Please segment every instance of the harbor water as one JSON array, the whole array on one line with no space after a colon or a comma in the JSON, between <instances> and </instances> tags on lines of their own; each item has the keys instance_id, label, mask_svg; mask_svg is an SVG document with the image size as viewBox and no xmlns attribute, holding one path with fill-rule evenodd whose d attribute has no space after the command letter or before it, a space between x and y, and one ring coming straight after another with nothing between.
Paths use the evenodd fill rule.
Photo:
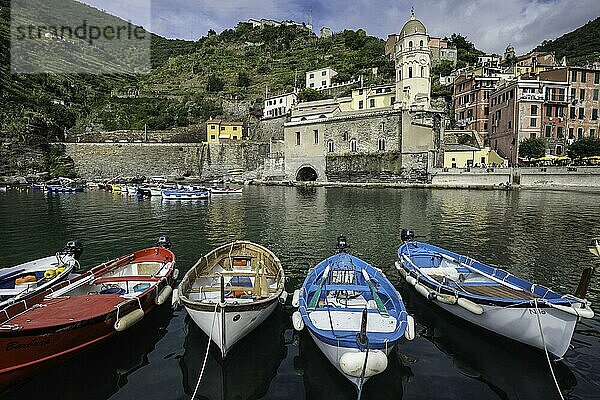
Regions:
<instances>
[{"instance_id":1,"label":"harbor water","mask_svg":"<svg viewBox=\"0 0 600 400\"><path fill-rule=\"evenodd\" d=\"M334 251L338 234L347 234L353 254L381 268L398 288L416 322L417 338L411 342L402 341L390 355L388 370L365 383L363 399L560 399L544 354L470 325L430 305L402 282L394 267L401 228L412 228L419 239L476 258L565 293L573 293L584 268L598 262L586 249L591 238L600 236L600 204L598 194L584 192L268 187L246 186L242 195L215 196L209 201L166 202L158 198L142 199L98 191L74 194L47 195L38 191L10 191L0 194L0 225L3 230L1 267L7 267L55 253L67 240L80 239L85 244L81 263L84 269L153 244L159 235L169 234L182 277L198 258L220 244L243 238L265 245L280 257L288 278L286 288L290 294L299 287L308 269ZM128 331L52 367L0 394L9 399L189 399L194 391L203 363L208 339L185 314L166 305ZM213 344L196 399L356 399L356 389L325 359L305 330L299 334L292 329L290 298L286 307L277 308L272 317L233 348L224 362ZM600 399L600 276L595 275L588 294L597 316L578 324L570 349L563 360L552 364L565 399Z\"/></svg>"}]
</instances>

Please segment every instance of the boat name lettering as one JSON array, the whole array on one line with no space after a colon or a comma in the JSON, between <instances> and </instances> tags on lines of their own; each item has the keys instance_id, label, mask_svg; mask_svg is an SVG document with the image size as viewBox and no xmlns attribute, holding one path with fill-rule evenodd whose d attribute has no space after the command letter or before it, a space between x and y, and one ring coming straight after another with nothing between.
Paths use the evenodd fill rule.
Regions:
<instances>
[{"instance_id":1,"label":"boat name lettering","mask_svg":"<svg viewBox=\"0 0 600 400\"><path fill-rule=\"evenodd\" d=\"M49 339L39 340L34 339L28 343L10 342L6 345L6 351L17 350L27 349L37 347L44 346L50 344L50 340Z\"/></svg>"},{"instance_id":2,"label":"boat name lettering","mask_svg":"<svg viewBox=\"0 0 600 400\"><path fill-rule=\"evenodd\" d=\"M535 315L537 314L537 311L534 309L530 309L528 310L530 314ZM539 313L542 314L546 314L546 311L542 310L539 310Z\"/></svg>"}]
</instances>

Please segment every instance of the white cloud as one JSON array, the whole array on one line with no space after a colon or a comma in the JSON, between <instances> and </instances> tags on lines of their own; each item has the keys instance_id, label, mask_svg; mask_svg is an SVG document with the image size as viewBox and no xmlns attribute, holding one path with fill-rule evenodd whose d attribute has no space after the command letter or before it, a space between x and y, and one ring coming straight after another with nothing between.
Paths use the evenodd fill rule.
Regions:
<instances>
[{"instance_id":1,"label":"white cloud","mask_svg":"<svg viewBox=\"0 0 600 400\"><path fill-rule=\"evenodd\" d=\"M370 34L384 38L389 34L398 32L410 15L410 8L414 4L417 17L427 26L430 36L448 36L454 32L464 34L480 49L501 54L508 43L512 43L518 53L527 52L545 40L555 38L580 26L600 15L600 0L423 0L416 2L405 0L303 0L294 2L277 0L198 0L194 1L180 0L153 0L151 31L164 36L195 39L206 34L210 28L218 31L235 26L238 21L254 18L290 19L307 22L307 13L310 8L313 12L313 24L316 32L323 26L328 26L335 31L363 28ZM133 0L126 2L115 0L85 0L87 4L101 3L98 7L139 23L139 14L138 5L151 0Z\"/></svg>"}]
</instances>

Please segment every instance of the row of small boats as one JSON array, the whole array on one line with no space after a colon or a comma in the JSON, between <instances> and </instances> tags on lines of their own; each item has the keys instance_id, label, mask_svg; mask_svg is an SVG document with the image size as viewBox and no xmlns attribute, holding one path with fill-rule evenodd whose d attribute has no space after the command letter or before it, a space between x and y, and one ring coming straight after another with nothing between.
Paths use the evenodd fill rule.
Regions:
<instances>
[{"instance_id":1,"label":"row of small boats","mask_svg":"<svg viewBox=\"0 0 600 400\"><path fill-rule=\"evenodd\" d=\"M182 305L195 323L220 350L223 359L232 347L269 317L279 304L286 304L285 273L281 261L272 251L261 245L247 241L238 241L220 246L204 255L186 272L177 288L173 290L178 273L168 237L161 237L157 245L102 264L79 275L74 275L82 249L79 242L71 242L54 256L1 271L0 279L3 310L0 325L0 375L3 381L24 369L86 348L134 325L155 308L172 298L173 305ZM425 298L427 303L441 308L471 323L503 336L542 350L554 358L561 358L568 349L577 321L595 316L585 297L592 270L585 270L575 295L563 295L457 253L417 241L411 231L404 229L395 267L408 285ZM292 324L297 331L306 330L326 357L361 393L364 382L387 369L389 354L402 339L411 340L416 336L414 319L408 313L401 295L380 269L351 254L345 237L340 235L336 251L309 270L300 289L295 290L292 297ZM596 240L589 248L596 255L600 255L600 243Z\"/></svg>"},{"instance_id":2,"label":"row of small boats","mask_svg":"<svg viewBox=\"0 0 600 400\"><path fill-rule=\"evenodd\" d=\"M111 185L110 190L116 193L120 193L131 196L148 197L161 197L166 200L204 200L210 198L211 195L222 195L241 194L243 190L241 187L214 187L194 186L190 185L186 186L167 186L163 185L159 186L115 185Z\"/></svg>"}]
</instances>

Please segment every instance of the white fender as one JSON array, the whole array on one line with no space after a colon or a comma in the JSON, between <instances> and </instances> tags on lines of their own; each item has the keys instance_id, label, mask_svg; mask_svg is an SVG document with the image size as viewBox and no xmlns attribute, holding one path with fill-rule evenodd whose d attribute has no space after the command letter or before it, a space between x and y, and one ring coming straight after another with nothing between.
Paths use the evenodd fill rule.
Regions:
<instances>
[{"instance_id":1,"label":"white fender","mask_svg":"<svg viewBox=\"0 0 600 400\"><path fill-rule=\"evenodd\" d=\"M304 323L301 315L299 311L295 311L292 315L292 322L295 330L297 331L301 331L304 327Z\"/></svg>"},{"instance_id":2,"label":"white fender","mask_svg":"<svg viewBox=\"0 0 600 400\"><path fill-rule=\"evenodd\" d=\"M577 305L571 306L566 306L550 303L545 303L556 309L579 317L586 318L594 318L594 311L587 305L583 308L578 307Z\"/></svg>"},{"instance_id":3,"label":"white fender","mask_svg":"<svg viewBox=\"0 0 600 400\"><path fill-rule=\"evenodd\" d=\"M484 310L481 306L465 298L459 297L457 301L457 304L463 308L477 315L479 315L483 314Z\"/></svg>"},{"instance_id":4,"label":"white fender","mask_svg":"<svg viewBox=\"0 0 600 400\"><path fill-rule=\"evenodd\" d=\"M428 298L430 291L427 287L418 283L414 286L416 291L426 298Z\"/></svg>"},{"instance_id":5,"label":"white fender","mask_svg":"<svg viewBox=\"0 0 600 400\"><path fill-rule=\"evenodd\" d=\"M415 325L413 316L407 315L407 327L405 331L404 335L407 340L412 340L414 339L416 334L415 329Z\"/></svg>"},{"instance_id":6,"label":"white fender","mask_svg":"<svg viewBox=\"0 0 600 400\"><path fill-rule=\"evenodd\" d=\"M292 305L294 308L298 308L299 307L299 303L300 293L301 293L300 289L296 289L293 294L292 301Z\"/></svg>"},{"instance_id":7,"label":"white fender","mask_svg":"<svg viewBox=\"0 0 600 400\"><path fill-rule=\"evenodd\" d=\"M173 291L172 302L172 306L174 307L178 306L180 302L179 297L178 289L174 289Z\"/></svg>"},{"instance_id":8,"label":"white fender","mask_svg":"<svg viewBox=\"0 0 600 400\"><path fill-rule=\"evenodd\" d=\"M281 294L279 298L279 302L284 306L287 300L288 294L284 289Z\"/></svg>"},{"instance_id":9,"label":"white fender","mask_svg":"<svg viewBox=\"0 0 600 400\"><path fill-rule=\"evenodd\" d=\"M453 295L438 293L436 291L436 300L437 300L443 303L452 305L457 303L457 297Z\"/></svg>"},{"instance_id":10,"label":"white fender","mask_svg":"<svg viewBox=\"0 0 600 400\"><path fill-rule=\"evenodd\" d=\"M415 286L418 282L419 281L415 278L409 275L407 275L406 280L410 285Z\"/></svg>"},{"instance_id":11,"label":"white fender","mask_svg":"<svg viewBox=\"0 0 600 400\"><path fill-rule=\"evenodd\" d=\"M401 276L406 279L407 273L407 272L403 267L400 261L396 261L395 264L395 266Z\"/></svg>"},{"instance_id":12,"label":"white fender","mask_svg":"<svg viewBox=\"0 0 600 400\"><path fill-rule=\"evenodd\" d=\"M175 269L173 273L173 278L175 282L178 278L179 274L180 271L177 269Z\"/></svg>"},{"instance_id":13,"label":"white fender","mask_svg":"<svg viewBox=\"0 0 600 400\"><path fill-rule=\"evenodd\" d=\"M114 329L119 332L121 332L129 328L134 325L141 320L144 316L144 311L140 309L136 309L122 317L117 320L114 325Z\"/></svg>"},{"instance_id":14,"label":"white fender","mask_svg":"<svg viewBox=\"0 0 600 400\"><path fill-rule=\"evenodd\" d=\"M166 285L160 292L158 296L155 299L155 304L160 305L164 304L169 297L173 292L173 290L171 286L170 285Z\"/></svg>"},{"instance_id":15,"label":"white fender","mask_svg":"<svg viewBox=\"0 0 600 400\"><path fill-rule=\"evenodd\" d=\"M340 358L340 368L345 374L356 378L360 378L365 361L366 351L364 352L345 352ZM383 372L387 368L388 360L386 354L380 350L370 350L368 354L364 377L367 378Z\"/></svg>"}]
</instances>

